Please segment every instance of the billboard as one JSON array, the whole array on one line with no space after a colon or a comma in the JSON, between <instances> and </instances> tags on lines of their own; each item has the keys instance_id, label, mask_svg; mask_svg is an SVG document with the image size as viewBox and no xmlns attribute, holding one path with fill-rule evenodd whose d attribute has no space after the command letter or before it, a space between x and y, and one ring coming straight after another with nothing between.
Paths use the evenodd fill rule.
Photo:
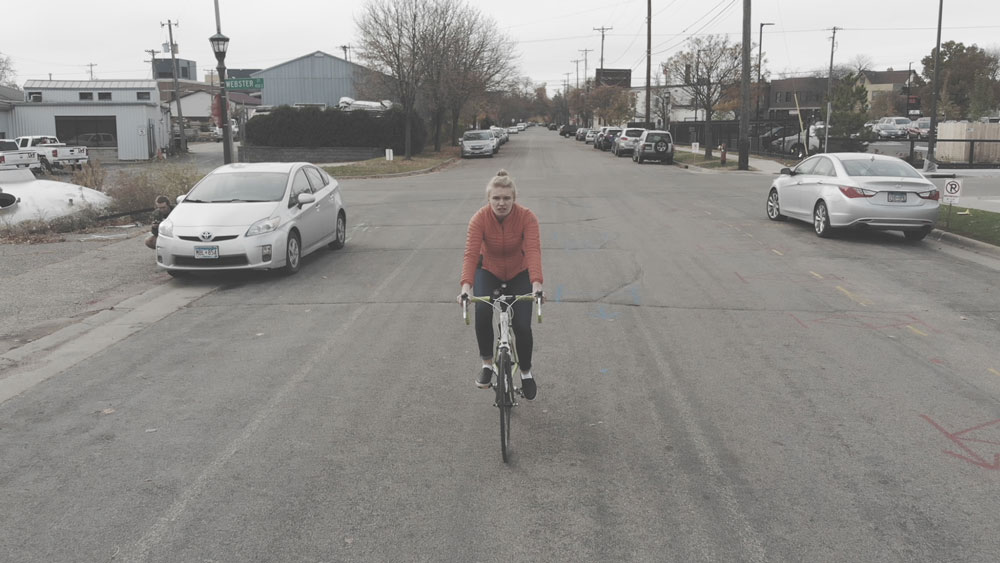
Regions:
<instances>
[{"instance_id":1,"label":"billboard","mask_svg":"<svg viewBox=\"0 0 1000 563\"><path fill-rule=\"evenodd\" d=\"M598 86L605 85L617 86L627 88L631 88L631 69L604 69L600 68L596 70L596 83Z\"/></svg>"}]
</instances>

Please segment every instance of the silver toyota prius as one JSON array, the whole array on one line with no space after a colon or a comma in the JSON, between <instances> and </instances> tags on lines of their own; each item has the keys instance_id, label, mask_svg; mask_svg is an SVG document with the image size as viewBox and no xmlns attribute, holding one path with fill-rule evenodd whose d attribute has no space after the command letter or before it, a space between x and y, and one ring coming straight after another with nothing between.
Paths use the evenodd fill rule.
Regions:
<instances>
[{"instance_id":1,"label":"silver toyota prius","mask_svg":"<svg viewBox=\"0 0 1000 563\"><path fill-rule=\"evenodd\" d=\"M829 237L834 229L843 228L902 231L907 239L916 241L924 238L932 229L938 217L940 195L936 186L905 161L892 156L864 153L832 153L815 155L804 160L792 169L784 168L769 189L766 202L766 213L771 220L778 221L789 217L810 223L819 237Z\"/></svg>"},{"instance_id":2,"label":"silver toyota prius","mask_svg":"<svg viewBox=\"0 0 1000 563\"><path fill-rule=\"evenodd\" d=\"M174 276L195 271L254 269L282 269L288 274L298 272L302 257L324 246L336 249L344 246L346 239L346 216L338 183L323 170L310 163L237 163L219 167L204 177L185 195L178 198L179 203L159 225L156 246L157 264Z\"/></svg>"}]
</instances>

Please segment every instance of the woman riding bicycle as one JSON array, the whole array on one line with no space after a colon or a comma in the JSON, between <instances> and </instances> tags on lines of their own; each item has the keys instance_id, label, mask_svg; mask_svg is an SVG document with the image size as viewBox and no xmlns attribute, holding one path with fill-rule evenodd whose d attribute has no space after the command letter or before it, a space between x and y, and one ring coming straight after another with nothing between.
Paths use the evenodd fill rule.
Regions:
<instances>
[{"instance_id":1,"label":"woman riding bicycle","mask_svg":"<svg viewBox=\"0 0 1000 563\"><path fill-rule=\"evenodd\" d=\"M460 304L464 295L488 296L506 282L505 295L516 295L542 292L541 246L538 219L532 211L516 203L516 187L506 170L501 169L486 187L487 204L472 217L469 223L461 277ZM522 383L522 395L529 400L535 399L536 387L531 371L532 363L531 301L522 301L513 305L514 316L512 326L516 342L516 349ZM477 386L485 389L490 387L493 374L493 308L487 303L476 303L475 316L476 335L483 368L476 378Z\"/></svg>"}]
</instances>

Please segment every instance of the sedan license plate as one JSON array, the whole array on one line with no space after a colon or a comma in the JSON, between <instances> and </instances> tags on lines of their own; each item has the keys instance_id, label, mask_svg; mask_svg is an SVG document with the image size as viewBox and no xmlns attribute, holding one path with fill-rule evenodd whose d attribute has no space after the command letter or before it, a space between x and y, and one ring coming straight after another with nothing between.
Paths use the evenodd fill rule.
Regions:
<instances>
[{"instance_id":1,"label":"sedan license plate","mask_svg":"<svg viewBox=\"0 0 1000 563\"><path fill-rule=\"evenodd\" d=\"M194 257L197 259L219 259L219 246L196 246L194 249Z\"/></svg>"},{"instance_id":2,"label":"sedan license plate","mask_svg":"<svg viewBox=\"0 0 1000 563\"><path fill-rule=\"evenodd\" d=\"M888 192L887 194L888 198L888 202L906 202L907 198L907 194L904 192Z\"/></svg>"}]
</instances>

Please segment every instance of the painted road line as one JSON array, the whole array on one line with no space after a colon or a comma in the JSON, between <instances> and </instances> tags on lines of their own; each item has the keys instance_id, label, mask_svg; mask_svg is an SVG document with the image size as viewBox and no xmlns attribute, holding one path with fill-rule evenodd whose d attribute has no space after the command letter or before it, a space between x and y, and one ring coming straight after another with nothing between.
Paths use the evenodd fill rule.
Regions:
<instances>
[{"instance_id":1,"label":"painted road line","mask_svg":"<svg viewBox=\"0 0 1000 563\"><path fill-rule=\"evenodd\" d=\"M818 279L825 279L821 275L815 272L811 271L809 273Z\"/></svg>"},{"instance_id":2,"label":"painted road line","mask_svg":"<svg viewBox=\"0 0 1000 563\"><path fill-rule=\"evenodd\" d=\"M853 301L863 306L867 306L871 304L871 302L855 295L843 287L841 286L836 286L836 289L840 291Z\"/></svg>"},{"instance_id":3,"label":"painted road line","mask_svg":"<svg viewBox=\"0 0 1000 563\"><path fill-rule=\"evenodd\" d=\"M997 370L993 368L989 368L989 371L994 374L1000 376L1000 371Z\"/></svg>"},{"instance_id":4,"label":"painted road line","mask_svg":"<svg viewBox=\"0 0 1000 563\"><path fill-rule=\"evenodd\" d=\"M921 331L917 329L911 325L905 325L908 329L916 334L923 336L928 336L928 334Z\"/></svg>"},{"instance_id":5,"label":"painted road line","mask_svg":"<svg viewBox=\"0 0 1000 563\"><path fill-rule=\"evenodd\" d=\"M780 256L783 256L783 253L775 249L771 249L772 252Z\"/></svg>"}]
</instances>

